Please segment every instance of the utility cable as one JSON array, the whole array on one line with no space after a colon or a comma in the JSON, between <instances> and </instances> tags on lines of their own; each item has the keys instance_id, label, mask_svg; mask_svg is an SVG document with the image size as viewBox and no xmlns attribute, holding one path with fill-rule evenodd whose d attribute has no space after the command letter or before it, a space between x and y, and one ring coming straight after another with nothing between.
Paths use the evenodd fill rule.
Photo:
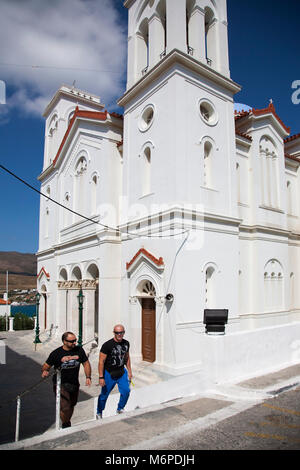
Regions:
<instances>
[{"instance_id":1,"label":"utility cable","mask_svg":"<svg viewBox=\"0 0 300 470\"><path fill-rule=\"evenodd\" d=\"M43 193L27 182L5 167L0 163L0 168L18 180L32 190L49 200L55 204L84 219L88 221L98 225L108 230L118 232L122 235L127 235L131 237L138 238L168 238L177 236L185 234L189 232L187 229L181 232L165 235L160 234L156 235L155 234L151 235L132 233L127 231L123 231L116 227L111 227L79 213L65 206L49 196Z\"/></svg>"},{"instance_id":2,"label":"utility cable","mask_svg":"<svg viewBox=\"0 0 300 470\"><path fill-rule=\"evenodd\" d=\"M86 72L109 73L116 73L117 75L121 71L104 70L75 67L63 67L59 66L43 65L22 64L8 63L4 63L0 62L0 66L11 67L20 67L38 69L50 69L63 70L82 71Z\"/></svg>"}]
</instances>

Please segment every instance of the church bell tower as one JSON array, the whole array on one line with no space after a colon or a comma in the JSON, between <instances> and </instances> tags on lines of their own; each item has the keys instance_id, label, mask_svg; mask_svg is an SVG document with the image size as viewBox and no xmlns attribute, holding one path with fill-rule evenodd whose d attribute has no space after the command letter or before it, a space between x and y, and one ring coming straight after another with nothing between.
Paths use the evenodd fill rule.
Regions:
<instances>
[{"instance_id":1,"label":"church bell tower","mask_svg":"<svg viewBox=\"0 0 300 470\"><path fill-rule=\"evenodd\" d=\"M121 230L129 235L122 247L122 266L129 267L123 282L124 297L129 296L130 304L127 322L134 322L136 351L139 355L139 344L146 338L156 338L156 344L147 346L156 353L156 362L176 371L187 363L199 348L199 336L188 331L191 325L201 325L204 308L225 308L234 314L237 310L238 296L236 288L238 268L238 223L235 130L233 96L241 89L230 77L228 56L226 0L125 0L124 5L129 9L127 89L118 102L124 109L123 154L123 195L126 206L122 211ZM146 285L151 285L151 309L144 304ZM168 292L174 296L172 304L164 304Z\"/></svg>"},{"instance_id":2,"label":"church bell tower","mask_svg":"<svg viewBox=\"0 0 300 470\"><path fill-rule=\"evenodd\" d=\"M236 216L235 139L233 97L241 88L230 79L228 52L227 25L227 9L226 0L126 0L123 5L128 8L128 58L126 91L118 104L124 107L124 191L130 205L143 204L150 211L150 205L165 204L202 204L204 211L214 211L221 215Z\"/></svg>"}]
</instances>

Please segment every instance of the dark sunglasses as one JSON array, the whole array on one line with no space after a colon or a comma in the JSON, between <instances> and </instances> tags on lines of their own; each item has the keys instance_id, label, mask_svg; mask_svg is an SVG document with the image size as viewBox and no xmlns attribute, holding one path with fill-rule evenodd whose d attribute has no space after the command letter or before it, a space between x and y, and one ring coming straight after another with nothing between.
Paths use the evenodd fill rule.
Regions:
<instances>
[{"instance_id":1,"label":"dark sunglasses","mask_svg":"<svg viewBox=\"0 0 300 470\"><path fill-rule=\"evenodd\" d=\"M125 331L118 332L114 331L114 334L117 335L121 335L125 334Z\"/></svg>"},{"instance_id":2,"label":"dark sunglasses","mask_svg":"<svg viewBox=\"0 0 300 470\"><path fill-rule=\"evenodd\" d=\"M66 340L68 339L64 340L71 343L75 343L77 340L76 339L72 340Z\"/></svg>"}]
</instances>

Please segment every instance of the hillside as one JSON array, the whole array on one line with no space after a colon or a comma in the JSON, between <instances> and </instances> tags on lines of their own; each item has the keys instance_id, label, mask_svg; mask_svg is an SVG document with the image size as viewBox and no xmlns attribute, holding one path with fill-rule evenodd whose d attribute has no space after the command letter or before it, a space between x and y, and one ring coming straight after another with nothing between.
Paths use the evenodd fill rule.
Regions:
<instances>
[{"instance_id":1,"label":"hillside","mask_svg":"<svg viewBox=\"0 0 300 470\"><path fill-rule=\"evenodd\" d=\"M8 271L8 285L9 291L16 289L30 289L36 287L37 264L36 255L31 253L9 252L0 252L0 292L6 291L6 271Z\"/></svg>"}]
</instances>

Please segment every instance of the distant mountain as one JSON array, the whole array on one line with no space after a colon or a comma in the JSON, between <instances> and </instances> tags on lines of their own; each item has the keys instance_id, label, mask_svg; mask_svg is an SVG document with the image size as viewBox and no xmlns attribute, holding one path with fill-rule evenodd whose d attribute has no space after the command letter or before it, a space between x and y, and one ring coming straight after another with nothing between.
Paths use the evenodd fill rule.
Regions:
<instances>
[{"instance_id":1,"label":"distant mountain","mask_svg":"<svg viewBox=\"0 0 300 470\"><path fill-rule=\"evenodd\" d=\"M3 274L7 271L11 274L27 275L31 276L37 274L37 262L36 255L31 253L9 252L0 252L0 273Z\"/></svg>"},{"instance_id":2,"label":"distant mountain","mask_svg":"<svg viewBox=\"0 0 300 470\"><path fill-rule=\"evenodd\" d=\"M31 289L36 287L37 277L37 262L36 255L31 253L9 252L0 252L0 290L2 294L6 289L6 273L8 270L8 287L9 291L16 289Z\"/></svg>"}]
</instances>

